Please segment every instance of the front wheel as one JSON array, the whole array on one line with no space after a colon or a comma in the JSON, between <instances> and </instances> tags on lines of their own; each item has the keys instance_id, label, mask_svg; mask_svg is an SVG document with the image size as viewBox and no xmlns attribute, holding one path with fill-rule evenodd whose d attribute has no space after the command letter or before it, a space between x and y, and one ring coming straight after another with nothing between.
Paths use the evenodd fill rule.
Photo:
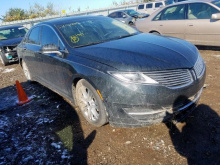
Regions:
<instances>
[{"instance_id":1,"label":"front wheel","mask_svg":"<svg viewBox=\"0 0 220 165\"><path fill-rule=\"evenodd\" d=\"M107 113L104 105L98 93L97 92L89 82L83 79L82 79L77 83L76 88L76 94L75 92L76 98L76 104L78 105L81 112L87 121L91 124L95 126L99 127L103 125L108 121L107 117Z\"/></svg>"},{"instance_id":2,"label":"front wheel","mask_svg":"<svg viewBox=\"0 0 220 165\"><path fill-rule=\"evenodd\" d=\"M0 59L1 63L5 66L9 64L9 62L5 55L4 54L0 52Z\"/></svg>"}]
</instances>

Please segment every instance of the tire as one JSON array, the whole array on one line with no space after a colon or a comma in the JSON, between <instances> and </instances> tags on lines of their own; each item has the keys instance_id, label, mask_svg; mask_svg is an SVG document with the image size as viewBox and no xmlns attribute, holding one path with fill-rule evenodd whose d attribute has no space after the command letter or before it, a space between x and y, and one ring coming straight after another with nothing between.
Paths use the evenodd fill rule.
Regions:
<instances>
[{"instance_id":1,"label":"tire","mask_svg":"<svg viewBox=\"0 0 220 165\"><path fill-rule=\"evenodd\" d=\"M98 93L97 92L89 82L83 79L79 80L76 86L75 99L76 97L76 103L80 110L83 115L88 122L93 125L98 127L102 126L108 122L108 117L105 106L104 105Z\"/></svg>"},{"instance_id":2,"label":"tire","mask_svg":"<svg viewBox=\"0 0 220 165\"><path fill-rule=\"evenodd\" d=\"M160 35L160 33L155 31L153 32L151 32L151 34L158 35Z\"/></svg>"},{"instance_id":3,"label":"tire","mask_svg":"<svg viewBox=\"0 0 220 165\"><path fill-rule=\"evenodd\" d=\"M24 73L25 76L28 81L32 81L32 77L27 66L25 61L23 59L22 61L22 66Z\"/></svg>"},{"instance_id":4,"label":"tire","mask_svg":"<svg viewBox=\"0 0 220 165\"><path fill-rule=\"evenodd\" d=\"M134 23L133 22L129 22L128 25L130 26L134 26Z\"/></svg>"},{"instance_id":5,"label":"tire","mask_svg":"<svg viewBox=\"0 0 220 165\"><path fill-rule=\"evenodd\" d=\"M5 66L9 64L9 62L5 55L4 54L0 52L0 59L1 63Z\"/></svg>"}]
</instances>

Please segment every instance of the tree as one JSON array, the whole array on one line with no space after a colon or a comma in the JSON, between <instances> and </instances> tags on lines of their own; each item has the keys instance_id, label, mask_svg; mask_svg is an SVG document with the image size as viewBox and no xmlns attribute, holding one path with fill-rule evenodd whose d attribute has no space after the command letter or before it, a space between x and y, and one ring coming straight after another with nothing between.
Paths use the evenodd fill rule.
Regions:
<instances>
[{"instance_id":1,"label":"tree","mask_svg":"<svg viewBox=\"0 0 220 165\"><path fill-rule=\"evenodd\" d=\"M79 6L77 9L77 12L80 12L81 10L81 8Z\"/></svg>"},{"instance_id":2,"label":"tree","mask_svg":"<svg viewBox=\"0 0 220 165\"><path fill-rule=\"evenodd\" d=\"M46 7L47 8L43 8L45 7L37 3L35 3L32 7L31 5L28 12L29 18L33 18L42 17L54 15L58 14L60 13L56 10L55 9L53 3L48 3Z\"/></svg>"},{"instance_id":3,"label":"tree","mask_svg":"<svg viewBox=\"0 0 220 165\"><path fill-rule=\"evenodd\" d=\"M43 6L37 3L36 3L32 6L30 6L28 11L23 10L25 9L15 8L10 8L6 13L1 19L4 22L8 22L12 21L28 19L42 17L54 15L60 14L58 10L55 10L53 3L48 3L46 7Z\"/></svg>"},{"instance_id":4,"label":"tree","mask_svg":"<svg viewBox=\"0 0 220 165\"><path fill-rule=\"evenodd\" d=\"M19 20L23 20L27 18L28 17L26 13L23 9L19 8L10 8L9 11L6 12L5 16L1 16L3 17L1 18L3 22L7 22Z\"/></svg>"},{"instance_id":5,"label":"tree","mask_svg":"<svg viewBox=\"0 0 220 165\"><path fill-rule=\"evenodd\" d=\"M112 1L112 3L114 6L118 6L118 3L116 1Z\"/></svg>"}]
</instances>

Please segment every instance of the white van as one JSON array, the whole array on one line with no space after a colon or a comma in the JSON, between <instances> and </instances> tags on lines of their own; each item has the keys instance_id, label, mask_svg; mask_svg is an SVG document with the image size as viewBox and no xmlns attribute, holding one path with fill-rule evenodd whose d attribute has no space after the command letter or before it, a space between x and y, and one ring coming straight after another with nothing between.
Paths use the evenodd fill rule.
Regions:
<instances>
[{"instance_id":1,"label":"white van","mask_svg":"<svg viewBox=\"0 0 220 165\"><path fill-rule=\"evenodd\" d=\"M137 11L143 13L151 14L160 8L160 7L165 6L165 1L153 1L155 2L151 2L140 4L139 3L138 7Z\"/></svg>"}]
</instances>

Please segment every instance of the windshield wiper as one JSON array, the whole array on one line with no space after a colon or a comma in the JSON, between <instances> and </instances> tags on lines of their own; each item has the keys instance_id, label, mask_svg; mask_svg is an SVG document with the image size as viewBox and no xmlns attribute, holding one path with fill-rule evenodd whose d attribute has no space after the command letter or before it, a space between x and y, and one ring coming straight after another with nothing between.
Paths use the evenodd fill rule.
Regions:
<instances>
[{"instance_id":1,"label":"windshield wiper","mask_svg":"<svg viewBox=\"0 0 220 165\"><path fill-rule=\"evenodd\" d=\"M108 42L106 41L101 41L99 42L91 43L83 45L75 46L73 47L76 48L88 46L95 45L101 43Z\"/></svg>"},{"instance_id":2,"label":"windshield wiper","mask_svg":"<svg viewBox=\"0 0 220 165\"><path fill-rule=\"evenodd\" d=\"M138 33L135 33L127 35L122 36L115 38L114 38L107 40L93 43L86 44L84 45L74 46L74 48L76 48L88 46L94 45L106 42L110 41L124 38L129 37L135 35L136 35L140 32L136 32Z\"/></svg>"},{"instance_id":3,"label":"windshield wiper","mask_svg":"<svg viewBox=\"0 0 220 165\"><path fill-rule=\"evenodd\" d=\"M136 33L130 34L118 37L117 39L120 39L128 37L133 36L138 34L138 32Z\"/></svg>"}]
</instances>

